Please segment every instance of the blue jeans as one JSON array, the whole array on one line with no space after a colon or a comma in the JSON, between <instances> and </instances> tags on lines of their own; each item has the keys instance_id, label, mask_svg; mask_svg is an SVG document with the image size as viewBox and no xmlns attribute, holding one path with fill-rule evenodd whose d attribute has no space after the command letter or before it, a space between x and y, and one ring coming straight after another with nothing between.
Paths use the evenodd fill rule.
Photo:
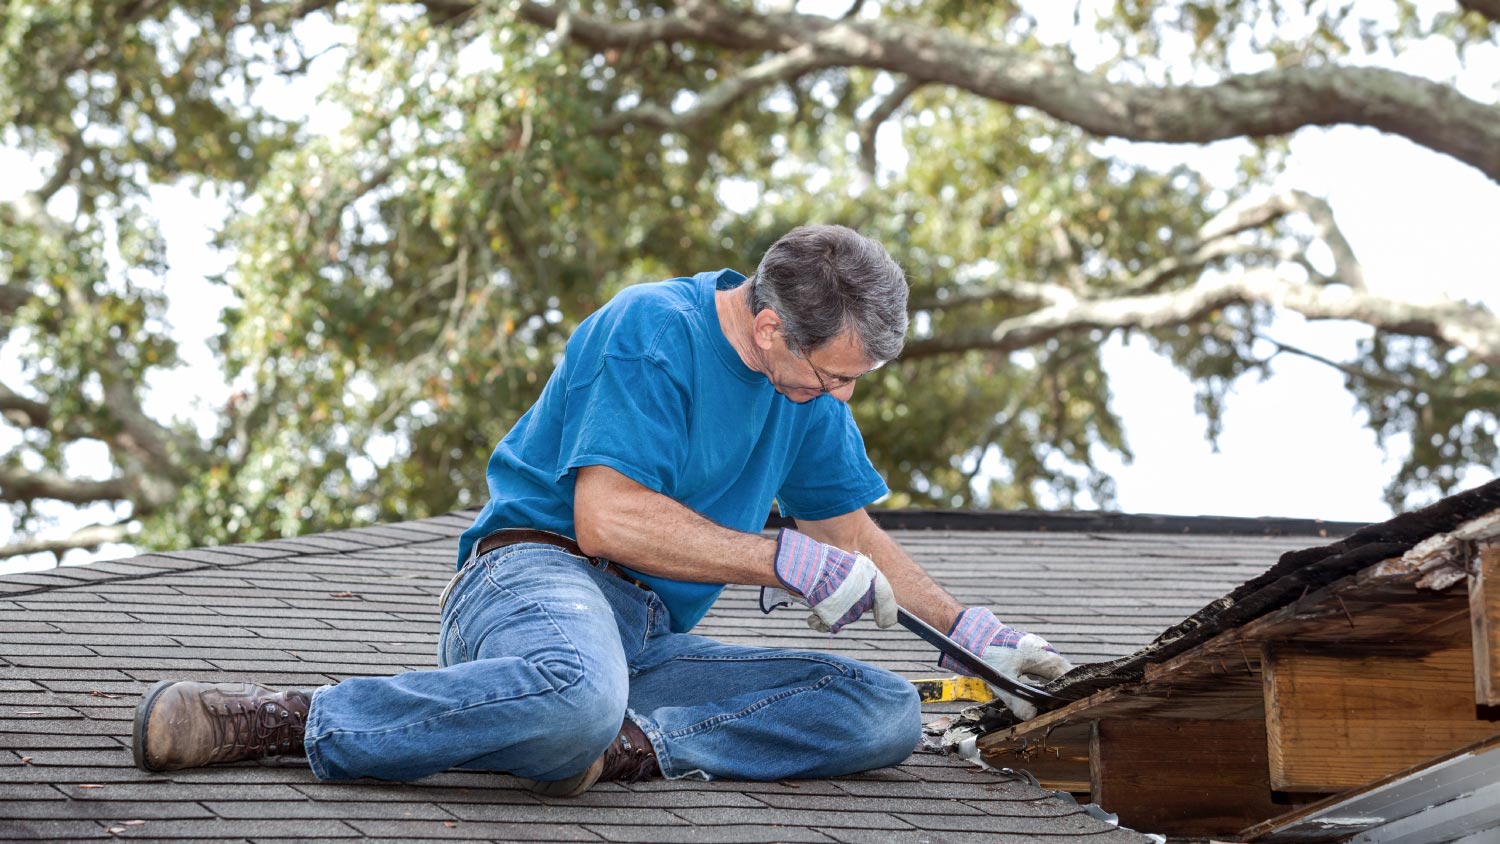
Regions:
<instances>
[{"instance_id":1,"label":"blue jeans","mask_svg":"<svg viewBox=\"0 0 1500 844\"><path fill-rule=\"evenodd\" d=\"M443 612L438 669L380 678L355 678L314 692L304 747L318 779L376 778L407 781L455 767L505 772L536 780L561 780L579 773L605 750L626 716L640 726L653 745L664 776L761 780L835 776L898 764L914 750L920 731L919 702L911 683L890 672L839 655L723 644L701 636L670 632L667 610L655 595L551 545L523 543L498 549L470 561L454 585Z\"/></svg>"}]
</instances>

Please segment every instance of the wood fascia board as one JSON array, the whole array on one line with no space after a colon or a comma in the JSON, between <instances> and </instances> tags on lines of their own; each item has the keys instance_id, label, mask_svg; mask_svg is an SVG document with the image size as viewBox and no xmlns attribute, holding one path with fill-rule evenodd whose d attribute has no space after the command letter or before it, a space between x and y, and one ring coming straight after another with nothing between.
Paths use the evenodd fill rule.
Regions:
<instances>
[{"instance_id":1,"label":"wood fascia board","mask_svg":"<svg viewBox=\"0 0 1500 844\"><path fill-rule=\"evenodd\" d=\"M1271 787L1279 791L1324 793L1342 791L1500 733L1500 723L1477 719L1470 697L1472 657L1466 641L1462 645L1425 653L1375 653L1299 643L1268 644L1264 663L1266 720Z\"/></svg>"},{"instance_id":2,"label":"wood fascia board","mask_svg":"<svg viewBox=\"0 0 1500 844\"><path fill-rule=\"evenodd\" d=\"M1476 704L1490 706L1500 704L1500 543L1488 542L1478 546L1472 571L1469 575L1468 584L1470 618L1472 634Z\"/></svg>"},{"instance_id":3,"label":"wood fascia board","mask_svg":"<svg viewBox=\"0 0 1500 844\"><path fill-rule=\"evenodd\" d=\"M1092 801L1120 816L1121 823L1132 828L1185 836L1220 834L1277 813L1268 781L1266 733L1262 721L1242 721L1229 730L1223 722L1180 719L1104 719L1094 722L1090 747Z\"/></svg>"},{"instance_id":4,"label":"wood fascia board","mask_svg":"<svg viewBox=\"0 0 1500 844\"><path fill-rule=\"evenodd\" d=\"M1495 736L1392 774L1369 784L1338 794L1243 830L1237 837L1258 844L1281 844L1285 842L1313 842L1342 841L1350 836L1426 812L1430 808L1479 792L1500 782L1500 736Z\"/></svg>"}]
</instances>

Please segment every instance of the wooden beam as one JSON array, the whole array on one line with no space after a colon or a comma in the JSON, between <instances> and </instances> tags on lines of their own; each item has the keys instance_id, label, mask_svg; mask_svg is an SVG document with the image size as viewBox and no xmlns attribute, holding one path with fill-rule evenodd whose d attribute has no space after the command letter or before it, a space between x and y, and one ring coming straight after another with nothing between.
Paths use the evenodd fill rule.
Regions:
<instances>
[{"instance_id":1,"label":"wooden beam","mask_svg":"<svg viewBox=\"0 0 1500 844\"><path fill-rule=\"evenodd\" d=\"M1476 703L1488 706L1500 704L1500 544L1487 544L1480 547L1475 566L1469 577L1469 610L1472 629L1474 682Z\"/></svg>"},{"instance_id":2,"label":"wooden beam","mask_svg":"<svg viewBox=\"0 0 1500 844\"><path fill-rule=\"evenodd\" d=\"M1356 786L1500 732L1500 724L1477 719L1472 699L1472 655L1467 643L1423 654L1372 654L1324 646L1268 646L1263 659L1271 788L1293 792L1332 792Z\"/></svg>"},{"instance_id":3,"label":"wooden beam","mask_svg":"<svg viewBox=\"0 0 1500 844\"><path fill-rule=\"evenodd\" d=\"M1268 776L1266 734L1263 722L1168 719L1105 719L1095 723L1090 748L1092 799L1108 811L1119 814L1123 826L1183 836L1212 836L1232 833L1285 811L1287 807L1274 804Z\"/></svg>"},{"instance_id":4,"label":"wooden beam","mask_svg":"<svg viewBox=\"0 0 1500 844\"><path fill-rule=\"evenodd\" d=\"M1037 779L1043 788L1087 795L1090 791L1090 731L1088 722L1064 725L1042 736L1002 744L986 748L983 753L984 760L992 766L1024 770Z\"/></svg>"}]
</instances>

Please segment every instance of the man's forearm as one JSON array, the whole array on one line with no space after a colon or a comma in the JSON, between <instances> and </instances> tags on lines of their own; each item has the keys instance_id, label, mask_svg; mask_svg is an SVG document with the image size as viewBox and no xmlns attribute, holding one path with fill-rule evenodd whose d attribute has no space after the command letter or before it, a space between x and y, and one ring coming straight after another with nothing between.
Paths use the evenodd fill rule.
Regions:
<instances>
[{"instance_id":1,"label":"man's forearm","mask_svg":"<svg viewBox=\"0 0 1500 844\"><path fill-rule=\"evenodd\" d=\"M858 550L879 566L895 591L895 600L909 613L943 631L953 630L953 623L966 608L924 570L883 530L871 521Z\"/></svg>"},{"instance_id":2,"label":"man's forearm","mask_svg":"<svg viewBox=\"0 0 1500 844\"><path fill-rule=\"evenodd\" d=\"M892 585L898 602L902 607L940 630L950 630L955 620L965 607L938 584L887 534L879 528L863 509L842 516L820 521L799 521L798 529L818 540L852 552L861 553L873 560Z\"/></svg>"},{"instance_id":3,"label":"man's forearm","mask_svg":"<svg viewBox=\"0 0 1500 844\"><path fill-rule=\"evenodd\" d=\"M771 586L779 585L775 575L776 542L759 535L745 533L718 525L676 501L651 490L608 467L594 466L580 468L575 489L575 528L580 545L587 554L613 560L645 574L687 581Z\"/></svg>"},{"instance_id":4,"label":"man's forearm","mask_svg":"<svg viewBox=\"0 0 1500 844\"><path fill-rule=\"evenodd\" d=\"M871 558L886 576L903 608L942 631L949 631L965 607L941 586L886 533L871 521L864 531L857 548L853 549Z\"/></svg>"}]
</instances>

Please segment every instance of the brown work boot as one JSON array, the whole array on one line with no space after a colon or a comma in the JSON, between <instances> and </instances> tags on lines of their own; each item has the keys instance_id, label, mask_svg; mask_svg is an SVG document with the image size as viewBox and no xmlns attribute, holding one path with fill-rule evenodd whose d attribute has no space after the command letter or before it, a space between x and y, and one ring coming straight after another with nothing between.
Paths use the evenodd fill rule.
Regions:
<instances>
[{"instance_id":1,"label":"brown work boot","mask_svg":"<svg viewBox=\"0 0 1500 844\"><path fill-rule=\"evenodd\" d=\"M137 708L134 721L133 746L135 764L145 771L166 771L291 754L303 755L303 740L312 691L292 690L281 692L253 683L209 683L163 680L147 691Z\"/></svg>"},{"instance_id":2,"label":"brown work boot","mask_svg":"<svg viewBox=\"0 0 1500 844\"><path fill-rule=\"evenodd\" d=\"M619 733L603 753L583 772L568 779L548 782L534 780L531 790L552 797L575 797L587 791L599 780L633 782L659 775L660 771L654 749L642 730L633 722L627 719L623 723Z\"/></svg>"}]
</instances>

